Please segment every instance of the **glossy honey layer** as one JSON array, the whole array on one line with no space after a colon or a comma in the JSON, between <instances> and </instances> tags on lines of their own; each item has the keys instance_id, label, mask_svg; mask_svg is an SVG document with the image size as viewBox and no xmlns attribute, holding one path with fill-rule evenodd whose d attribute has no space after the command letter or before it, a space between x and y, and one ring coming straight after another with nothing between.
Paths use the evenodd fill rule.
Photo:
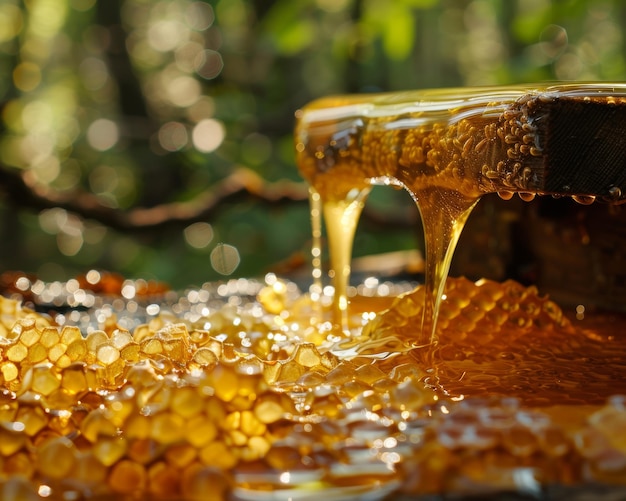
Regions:
<instances>
[{"instance_id":1,"label":"glossy honey layer","mask_svg":"<svg viewBox=\"0 0 626 501\"><path fill-rule=\"evenodd\" d=\"M620 187L625 178L620 168L623 132L626 127L626 86L622 84L570 84L553 86L528 86L452 89L371 95L329 97L313 102L297 114L296 138L297 164L321 207L312 216L314 227L321 225L314 220L323 216L327 226L330 257L330 272L336 292L336 324L345 329L346 294L353 238L358 219L372 184L391 184L404 187L414 199L421 214L425 236L426 269L425 278L426 290L421 329L415 332L416 344L436 344L439 303L455 247L465 222L481 195L497 192L504 198L510 198L517 191L524 200L532 200L536 193L567 195L582 203L591 203L597 196L616 203L625 198ZM573 166L579 155L568 152L584 143L594 154L574 171ZM579 179L604 177L606 183L584 183ZM594 143L602 143L597 151Z\"/></svg>"},{"instance_id":2,"label":"glossy honey layer","mask_svg":"<svg viewBox=\"0 0 626 501\"><path fill-rule=\"evenodd\" d=\"M323 98L308 105L297 113L296 142L299 168L305 178L326 199L344 199L346 193L373 183L399 183L412 194L417 194L427 185L449 190L471 198L487 193L505 191L551 193L545 190L544 180L549 174L543 168L550 152L546 151L551 131L546 123L552 110L548 105L556 102L568 104L601 104L607 107L622 107L626 101L626 85L614 83L578 83L547 86L539 85L441 89L368 95L342 96ZM556 194L565 195L607 196L607 200L618 201L623 194L617 192L595 193L568 192L564 184ZM573 124L572 128L584 128L584 124Z\"/></svg>"},{"instance_id":3,"label":"glossy honey layer","mask_svg":"<svg viewBox=\"0 0 626 501\"><path fill-rule=\"evenodd\" d=\"M309 318L317 305L290 284L272 279L250 303L237 305L228 300L188 294L203 313L174 318L164 312L130 331L117 327L114 317L100 318L101 325L84 336L74 326L61 327L7 299L1 300L3 333L0 342L0 494L15 499L110 499L232 499L286 499L321 489L329 499L352 499L362 493L380 499L389 494L462 493L538 489L549 484L625 483L626 465L624 438L626 407L623 398L608 396L625 390L623 381L625 342L608 329L568 320L553 302L518 284L450 279L442 305L437 363L429 368L422 363L422 348L413 346L411 319L421 307L413 293L396 298L353 296L350 322L358 336L339 339L328 327L331 312L324 308L320 324L312 326Z\"/></svg>"}]
</instances>

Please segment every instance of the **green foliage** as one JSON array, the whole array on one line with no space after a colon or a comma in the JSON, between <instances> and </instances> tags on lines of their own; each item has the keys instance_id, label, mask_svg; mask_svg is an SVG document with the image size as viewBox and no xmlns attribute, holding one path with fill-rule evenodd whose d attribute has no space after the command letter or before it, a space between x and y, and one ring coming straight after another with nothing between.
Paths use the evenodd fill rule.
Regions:
<instances>
[{"instance_id":1,"label":"green foliage","mask_svg":"<svg viewBox=\"0 0 626 501\"><path fill-rule=\"evenodd\" d=\"M239 167L249 168L268 181L299 179L293 158L292 133L294 110L320 95L341 92L389 91L420 87L495 84L542 80L623 79L626 74L624 27L626 4L617 0L282 0L204 0L41 0L28 2L0 1L0 72L7 77L0 79L0 168L22 172L39 193L70 195L78 191L93 193L102 205L124 210L190 200L205 194ZM36 272L48 279L63 278L99 266L131 276L157 277L178 287L223 277L211 266L211 252L236 248L242 261L232 275L256 275L300 252L306 254L310 236L306 202L271 206L246 200L225 205L209 220L211 239L187 238L202 227L173 226L153 232L122 232L62 210L35 211L25 200L17 216L8 201L0 208L1 268ZM416 246L418 231L367 223L360 226L358 253L366 254ZM372 209L400 222L415 210L409 198L376 194L372 199Z\"/></svg>"}]
</instances>

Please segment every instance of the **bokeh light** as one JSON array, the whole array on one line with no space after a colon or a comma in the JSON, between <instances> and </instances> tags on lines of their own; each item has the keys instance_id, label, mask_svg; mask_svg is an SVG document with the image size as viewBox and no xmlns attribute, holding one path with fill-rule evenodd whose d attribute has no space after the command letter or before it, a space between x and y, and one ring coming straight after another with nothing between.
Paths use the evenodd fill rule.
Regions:
<instances>
[{"instance_id":1,"label":"bokeh light","mask_svg":"<svg viewBox=\"0 0 626 501\"><path fill-rule=\"evenodd\" d=\"M560 79L626 80L624 5L618 0L556 2L549 0L401 0L390 2L339 0L278 0L274 2L177 0L101 2L94 0L1 0L0 5L0 107L0 167L24 174L24 179L40 193L69 198L86 191L105 208L129 210L220 198L212 189L242 166L252 169L265 180L299 179L294 164L292 133L294 111L317 96L332 94L483 84L487 85ZM20 221L0 229L3 240L12 243L2 255L3 266L52 272L98 266L186 282L197 279L196 267L213 279L223 272L253 274L301 250L309 239L307 207L285 211L247 202L230 206L205 223L172 225L168 232L107 231L106 225L65 212L23 210L17 219L13 205L0 206L7 220ZM400 229L394 238L369 238L357 250L366 254L389 250L383 246L402 240L412 248L414 235ZM212 249L226 264L213 268L205 257ZM216 234L231 242L214 249ZM185 251L193 255L183 266L178 258ZM14 251L18 247L30 249L27 254Z\"/></svg>"},{"instance_id":2,"label":"bokeh light","mask_svg":"<svg viewBox=\"0 0 626 501\"><path fill-rule=\"evenodd\" d=\"M204 78L209 80L217 77L223 69L224 65L222 57L218 51L208 49L196 55L196 63L195 65L197 73Z\"/></svg>"},{"instance_id":3,"label":"bokeh light","mask_svg":"<svg viewBox=\"0 0 626 501\"><path fill-rule=\"evenodd\" d=\"M160 145L166 150L171 152L180 150L185 147L188 141L188 135L186 127L181 122L167 122L159 130L158 134Z\"/></svg>"},{"instance_id":4,"label":"bokeh light","mask_svg":"<svg viewBox=\"0 0 626 501\"><path fill-rule=\"evenodd\" d=\"M193 143L196 149L202 152L207 153L214 151L221 145L225 137L225 129L223 124L219 121L215 119L203 119L194 127L192 135Z\"/></svg>"},{"instance_id":5,"label":"bokeh light","mask_svg":"<svg viewBox=\"0 0 626 501\"><path fill-rule=\"evenodd\" d=\"M213 268L216 271L221 275L231 275L237 268L241 261L239 252L237 248L231 245L223 243L219 243L211 252L210 257L210 261Z\"/></svg>"},{"instance_id":6,"label":"bokeh light","mask_svg":"<svg viewBox=\"0 0 626 501\"><path fill-rule=\"evenodd\" d=\"M213 239L214 234L212 226L208 223L204 222L198 222L192 224L184 229L184 236L187 243L192 247L196 249L202 249L207 247Z\"/></svg>"},{"instance_id":7,"label":"bokeh light","mask_svg":"<svg viewBox=\"0 0 626 501\"><path fill-rule=\"evenodd\" d=\"M87 138L90 145L95 149L99 151L105 151L112 148L119 141L119 129L116 123L108 119L100 118L90 124L87 130Z\"/></svg>"},{"instance_id":8,"label":"bokeh light","mask_svg":"<svg viewBox=\"0 0 626 501\"><path fill-rule=\"evenodd\" d=\"M5 3L0 6L0 42L10 41L13 38L19 34L23 27L24 20L23 17L22 12L18 6L10 3Z\"/></svg>"}]
</instances>

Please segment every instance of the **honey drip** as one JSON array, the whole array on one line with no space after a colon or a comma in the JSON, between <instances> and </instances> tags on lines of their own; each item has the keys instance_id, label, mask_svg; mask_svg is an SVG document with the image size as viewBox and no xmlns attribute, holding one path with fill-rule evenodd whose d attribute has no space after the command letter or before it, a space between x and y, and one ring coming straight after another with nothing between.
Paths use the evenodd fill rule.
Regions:
<instances>
[{"instance_id":1,"label":"honey drip","mask_svg":"<svg viewBox=\"0 0 626 501\"><path fill-rule=\"evenodd\" d=\"M350 275L350 266L353 242L358 220L362 210L365 199L369 193L369 187L360 190L356 189L347 193L344 199L329 201L323 204L323 214L328 232L331 261L331 268L335 281L335 319L343 327L347 328L348 324L348 303L347 286Z\"/></svg>"},{"instance_id":2,"label":"honey drip","mask_svg":"<svg viewBox=\"0 0 626 501\"><path fill-rule=\"evenodd\" d=\"M534 110L559 96L600 102L618 87L573 86L534 93L522 88L439 92L377 97L329 99L301 112L297 141L300 168L311 184L314 280L308 295L270 272L263 281L235 279L171 295L166 289L91 271L77 281L49 284L19 273L0 277L0 309L0 499L242 501L264 499L410 499L469 495L471 500L503 492L550 499L626 497L626 397L626 338L615 328L626 320L618 315L591 315L581 304L573 321L550 299L519 283L446 277L451 256L464 223L480 196L496 191L502 198L547 193L544 166L551 154ZM428 269L426 286L381 282L371 277L348 295L351 249L355 228L372 184L400 184L415 198L426 227ZM553 195L573 195L583 205L597 198L620 202L624 189L616 184L603 190L568 192L563 184ZM322 217L326 218L335 288L333 295L322 279ZM20 303L70 306L63 314L43 315ZM130 287L137 292L133 300L124 300L121 291Z\"/></svg>"},{"instance_id":3,"label":"honey drip","mask_svg":"<svg viewBox=\"0 0 626 501\"><path fill-rule=\"evenodd\" d=\"M320 99L297 113L296 142L299 169L319 198L327 227L330 253L330 274L335 288L335 323L345 332L347 303L346 289L349 278L349 258L358 217L371 184L394 184L405 188L414 199L421 215L425 234L425 294L421 325L415 329L414 344L436 346L438 310L454 249L470 212L482 195L495 192L507 200L516 191L524 201L532 201L536 193L548 193L552 189L568 192L572 187L546 179L546 168L555 149L545 125L550 106L567 101L616 105L626 103L626 97L615 98L615 94L626 95L626 86L577 84L557 87L534 88L508 87L480 89L457 89L363 96L345 96ZM567 193L583 205L595 201L594 193ZM320 259L314 265L316 276L321 277ZM318 211L312 218L316 227L320 226ZM607 200L617 191L607 190Z\"/></svg>"}]
</instances>

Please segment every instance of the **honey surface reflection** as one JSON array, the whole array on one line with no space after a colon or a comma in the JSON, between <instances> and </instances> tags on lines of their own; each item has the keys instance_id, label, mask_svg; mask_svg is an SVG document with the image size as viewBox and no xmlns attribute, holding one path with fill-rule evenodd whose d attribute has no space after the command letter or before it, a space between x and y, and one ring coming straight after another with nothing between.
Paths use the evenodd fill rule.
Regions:
<instances>
[{"instance_id":1,"label":"honey surface reflection","mask_svg":"<svg viewBox=\"0 0 626 501\"><path fill-rule=\"evenodd\" d=\"M626 490L626 396L626 338L621 331L621 317L604 315L573 319L535 288L516 283L446 277L454 247L468 215L482 194L497 192L505 199L517 191L529 202L537 192L565 189L539 176L556 150L542 120L570 105L615 110L620 120L626 104L626 87L608 86L570 86L526 99L526 89L433 92L428 100L406 105L406 94L374 103L368 98L325 101L311 108L317 118L300 128L296 140L301 170L311 183L314 283L308 292L270 273L261 281L239 279L174 294L158 289L129 301L91 280L46 286L32 277L12 275L11 299L0 297L0 499L253 500L308 500L322 496L329 500L418 498L431 495L476 496L505 492L540 497L554 487L596 490L604 485L610 497ZM355 293L348 287L352 239L372 183L404 185L417 200L426 228L426 283L422 285L364 280ZM621 173L613 173L614 184L604 192L604 182L571 194L585 204L597 196L613 202L622 201ZM325 216L335 288L323 287L321 242L321 216ZM45 296L47 304L70 306L67 312L50 317L22 307L19 298L35 302ZM139 290L138 284L122 280L123 286ZM610 134L601 141L624 139Z\"/></svg>"},{"instance_id":2,"label":"honey surface reflection","mask_svg":"<svg viewBox=\"0 0 626 501\"><path fill-rule=\"evenodd\" d=\"M446 491L488 484L505 489L524 489L524 475L536 491L540 485L621 478L625 460L610 439L624 434L623 400L613 396L608 407L591 414L612 395L624 393L625 344L618 334L594 325L571 324L557 305L539 295L535 288L525 288L514 282L447 280L452 255L469 214L483 195L496 192L506 201L517 192L522 200L530 202L538 195L569 196L581 205L600 199L612 203L622 203L623 195L626 116L626 86L618 84L572 84L568 85L439 90L365 96L339 96L317 100L299 112L296 133L297 164L322 209L312 214L313 227L319 229L321 216L329 207L335 218L327 226L330 255L330 275L335 289L334 329L349 333L347 291L352 240L358 219L372 184L395 185L406 189L415 201L423 223L425 242L425 281L422 287L397 299L390 308L365 325L360 335L338 344L349 354L374 357L379 370L392 374L401 366L410 380L419 381L439 405L443 398L463 402L451 409L445 403L431 433L426 432L416 468L430 480L415 488ZM321 277L320 246L314 247L316 274ZM358 198L358 210L345 210ZM446 456L452 450L458 458Z\"/></svg>"},{"instance_id":3,"label":"honey surface reflection","mask_svg":"<svg viewBox=\"0 0 626 501\"><path fill-rule=\"evenodd\" d=\"M296 144L298 168L323 208L312 215L313 227L318 227L322 211L325 217L330 253L330 272L336 292L336 324L345 329L346 290L353 237L359 215L373 184L395 185L406 189L415 201L423 223L425 242L425 295L420 328L414 331L415 343L436 345L439 304L454 251L465 222L479 199L487 193L498 193L507 200L517 191L523 200L532 201L536 194L570 196L583 205L599 199L615 203L622 201L626 192L625 175L626 85L611 83L573 83L573 84L425 90L410 92L322 98L309 104L297 113Z\"/></svg>"},{"instance_id":4,"label":"honey surface reflection","mask_svg":"<svg viewBox=\"0 0 626 501\"><path fill-rule=\"evenodd\" d=\"M441 307L439 341L433 360L432 373L441 392L450 397L516 397L526 405L539 407L563 404L583 405L604 403L612 394L626 394L626 340L619 333L620 316L595 314L580 320L568 319L559 307L532 287L527 288L511 280L501 284L486 280L473 283L465 279L450 279ZM381 315L364 329L374 338L393 333L409 343L416 325L409 320L420 308L420 295L411 294L398 299L390 311Z\"/></svg>"},{"instance_id":5,"label":"honey surface reflection","mask_svg":"<svg viewBox=\"0 0 626 501\"><path fill-rule=\"evenodd\" d=\"M623 484L626 467L624 440L626 400L608 395L622 391L624 340L613 331L614 321L587 330L567 320L556 305L520 284L449 279L441 311L441 340L436 364L428 368L411 339L420 292L391 297L402 290L386 283L383 298L371 284L352 298L349 317L353 337L338 337L331 328L332 297L321 297L322 308L290 283L269 275L265 284L244 280L190 291L171 303L162 302L158 313L149 305L143 313L133 306L132 327L122 328L128 311L94 298L94 309L73 320L87 335L73 325L53 325L51 319L20 307L12 300L2 299L0 423L0 494L22 493L20 499L108 499L207 499L207 491L216 499L290 499L322 492L330 499L417 497L435 493L473 494L497 491L539 492L547 485ZM144 314L147 323L135 323Z\"/></svg>"}]
</instances>

